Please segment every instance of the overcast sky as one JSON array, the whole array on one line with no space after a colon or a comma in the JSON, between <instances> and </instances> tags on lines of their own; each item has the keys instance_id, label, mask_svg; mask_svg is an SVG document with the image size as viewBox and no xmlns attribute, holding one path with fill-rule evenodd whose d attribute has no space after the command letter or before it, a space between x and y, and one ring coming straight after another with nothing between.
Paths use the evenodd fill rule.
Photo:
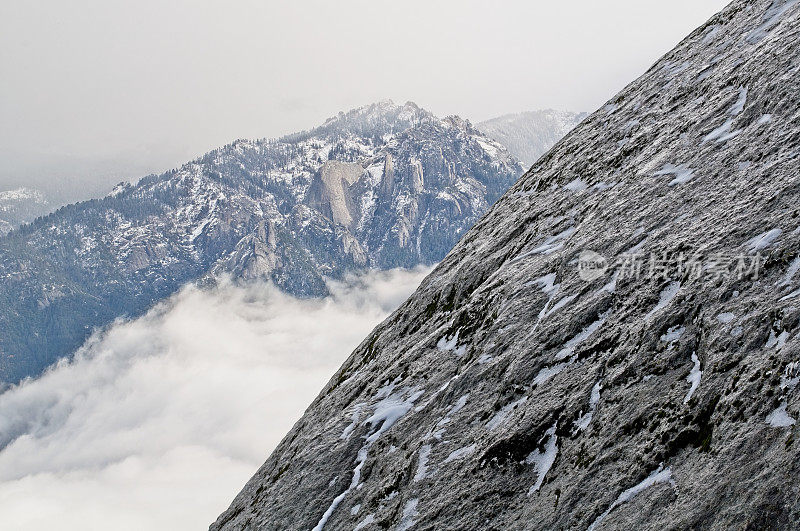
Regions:
<instances>
[{"instance_id":1,"label":"overcast sky","mask_svg":"<svg viewBox=\"0 0 800 531\"><path fill-rule=\"evenodd\" d=\"M262 0L194 1L44 0L0 3L0 188L58 178L70 183L102 173L130 177L171 167L235 138L275 136L311 127L339 111L387 98L400 102L410 100L440 115L455 113L476 121L504 113L549 108L592 111L647 68L689 32L727 4L727 0L597 0L492 2L427 0L395 2L342 0L291 2Z\"/></svg>"}]
</instances>

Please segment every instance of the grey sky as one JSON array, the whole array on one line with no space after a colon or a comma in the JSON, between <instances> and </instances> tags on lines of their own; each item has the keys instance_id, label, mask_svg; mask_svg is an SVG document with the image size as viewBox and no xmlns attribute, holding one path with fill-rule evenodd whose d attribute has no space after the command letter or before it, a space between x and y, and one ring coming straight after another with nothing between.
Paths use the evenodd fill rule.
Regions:
<instances>
[{"instance_id":1,"label":"grey sky","mask_svg":"<svg viewBox=\"0 0 800 531\"><path fill-rule=\"evenodd\" d=\"M504 113L548 107L592 111L644 70L685 35L727 4L727 0L574 0L570 2L380 1L183 1L51 0L24 2L2 0L0 14L0 188L55 179L69 185L88 178L131 177L172 166L236 138L274 136L314 126L336 112L382 99L411 100L438 114L459 114L476 121Z\"/></svg>"}]
</instances>

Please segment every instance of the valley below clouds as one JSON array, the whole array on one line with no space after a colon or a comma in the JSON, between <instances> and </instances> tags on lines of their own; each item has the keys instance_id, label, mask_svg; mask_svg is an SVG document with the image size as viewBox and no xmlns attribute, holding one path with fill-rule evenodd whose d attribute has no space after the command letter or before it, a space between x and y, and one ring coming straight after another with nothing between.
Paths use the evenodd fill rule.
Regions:
<instances>
[{"instance_id":1,"label":"valley below clouds","mask_svg":"<svg viewBox=\"0 0 800 531\"><path fill-rule=\"evenodd\" d=\"M225 281L211 290L188 286L141 318L120 321L92 336L71 361L62 361L37 379L28 380L0 395L0 514L11 529L198 529L210 524L267 457L354 348L415 289L430 269L376 272L330 284L332 296L322 299L301 300L284 294L268 284L236 285Z\"/></svg>"}]
</instances>

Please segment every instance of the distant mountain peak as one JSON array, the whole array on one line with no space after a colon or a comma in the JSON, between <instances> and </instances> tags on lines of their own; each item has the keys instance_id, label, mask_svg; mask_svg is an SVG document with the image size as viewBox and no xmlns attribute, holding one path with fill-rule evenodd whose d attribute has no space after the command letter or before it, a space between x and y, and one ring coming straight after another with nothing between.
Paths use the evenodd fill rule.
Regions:
<instances>
[{"instance_id":1,"label":"distant mountain peak","mask_svg":"<svg viewBox=\"0 0 800 531\"><path fill-rule=\"evenodd\" d=\"M588 114L549 109L507 114L478 123L476 127L492 138L504 145L510 152L527 166L532 165L538 158L552 147L555 143L583 120Z\"/></svg>"},{"instance_id":2,"label":"distant mountain peak","mask_svg":"<svg viewBox=\"0 0 800 531\"><path fill-rule=\"evenodd\" d=\"M0 236L6 234L15 228L24 223L32 220L36 217L45 214L50 208L50 204L46 196L39 190L26 187L21 187L11 190L0 191Z\"/></svg>"},{"instance_id":3,"label":"distant mountain peak","mask_svg":"<svg viewBox=\"0 0 800 531\"><path fill-rule=\"evenodd\" d=\"M0 191L0 209L3 204L7 204L18 201L30 201L41 204L46 203L46 199L43 193L38 190L25 187L20 187L10 190Z\"/></svg>"},{"instance_id":4,"label":"distant mountain peak","mask_svg":"<svg viewBox=\"0 0 800 531\"><path fill-rule=\"evenodd\" d=\"M145 177L134 184L122 183L103 199L68 206L0 240L0 278L12 279L0 284L0 301L12 301L0 309L0 340L0 380L13 381L39 372L52 361L73 351L94 327L102 326L121 315L137 315L188 281L212 282L219 275L228 273L241 280L265 279L297 297L326 295L326 279L369 268L384 269L436 263L524 170L503 147L457 117L440 118L410 102L399 106L387 100L338 114L315 129L275 139L237 140L167 173Z\"/></svg>"},{"instance_id":5,"label":"distant mountain peak","mask_svg":"<svg viewBox=\"0 0 800 531\"><path fill-rule=\"evenodd\" d=\"M336 115L326 120L318 129L323 129L331 127L338 127L346 129L368 125L378 126L382 123L388 123L403 127L407 127L418 121L436 119L435 115L410 101L401 106L388 99L352 109L348 111L341 111Z\"/></svg>"}]
</instances>

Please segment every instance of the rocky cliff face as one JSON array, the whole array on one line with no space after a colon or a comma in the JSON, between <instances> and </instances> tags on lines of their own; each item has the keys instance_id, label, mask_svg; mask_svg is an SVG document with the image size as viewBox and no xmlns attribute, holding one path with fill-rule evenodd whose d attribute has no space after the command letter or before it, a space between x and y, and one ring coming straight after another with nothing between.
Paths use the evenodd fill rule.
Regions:
<instances>
[{"instance_id":1,"label":"rocky cliff face","mask_svg":"<svg viewBox=\"0 0 800 531\"><path fill-rule=\"evenodd\" d=\"M800 519L800 453L796 421L800 412L800 232L798 168L800 153L800 3L793 0L737 0L697 30L550 151L467 233L407 302L363 341L212 529L667 529L792 528Z\"/></svg>"},{"instance_id":2,"label":"rocky cliff face","mask_svg":"<svg viewBox=\"0 0 800 531\"><path fill-rule=\"evenodd\" d=\"M110 196L63 208L0 239L0 384L36 374L60 356L69 355L93 330L120 316L136 316L189 281L200 279L211 280L225 272L243 280L266 278L293 295L314 296L326 294L325 277L340 278L345 272L371 268L409 267L437 262L524 170L504 148L459 118L440 119L413 104L400 105L384 102L337 115L316 129L276 140L238 141L163 175L146 177L135 185L120 185Z\"/></svg>"},{"instance_id":3,"label":"rocky cliff face","mask_svg":"<svg viewBox=\"0 0 800 531\"><path fill-rule=\"evenodd\" d=\"M476 128L503 145L527 167L531 166L559 140L582 121L586 117L586 113L578 113L567 111L549 110L531 111L505 115L476 124Z\"/></svg>"}]
</instances>

